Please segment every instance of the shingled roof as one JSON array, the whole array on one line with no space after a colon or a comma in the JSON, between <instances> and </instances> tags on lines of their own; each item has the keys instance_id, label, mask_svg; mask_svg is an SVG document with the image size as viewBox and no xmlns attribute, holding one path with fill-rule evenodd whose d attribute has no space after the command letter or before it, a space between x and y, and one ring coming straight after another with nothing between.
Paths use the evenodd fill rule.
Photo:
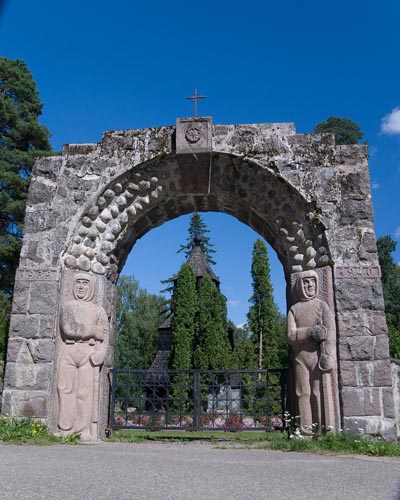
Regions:
<instances>
[{"instance_id":1,"label":"shingled roof","mask_svg":"<svg viewBox=\"0 0 400 500\"><path fill-rule=\"evenodd\" d=\"M196 278L200 278L205 276L209 276L212 280L218 284L220 283L219 279L214 273L206 259L202 249L200 245L195 245L192 250L188 258L187 263L193 268Z\"/></svg>"}]
</instances>

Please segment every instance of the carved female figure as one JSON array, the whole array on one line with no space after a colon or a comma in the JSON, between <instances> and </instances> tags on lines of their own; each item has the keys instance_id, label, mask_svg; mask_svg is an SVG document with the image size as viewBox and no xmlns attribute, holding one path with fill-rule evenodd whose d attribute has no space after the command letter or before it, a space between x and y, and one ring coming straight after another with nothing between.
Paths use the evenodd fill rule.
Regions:
<instances>
[{"instance_id":1,"label":"carved female figure","mask_svg":"<svg viewBox=\"0 0 400 500\"><path fill-rule=\"evenodd\" d=\"M103 308L92 302L95 289L93 278L87 274L80 273L75 276L73 286L73 293L74 299L62 305L60 312L60 329L62 342L60 348L58 360L57 383L57 390L59 403L58 428L62 434L68 434L74 432L80 432L82 440L97 440L99 370L104 361L108 346L109 328L108 318Z\"/></svg>"},{"instance_id":2,"label":"carved female figure","mask_svg":"<svg viewBox=\"0 0 400 500\"><path fill-rule=\"evenodd\" d=\"M293 348L294 354L295 388L300 417L301 428L304 433L312 433L312 424L317 424L319 430L335 417L332 415L325 415L329 408L333 408L332 399L333 397L329 374L335 367L335 328L333 316L327 304L317 297L319 282L317 273L313 271L305 271L300 274L296 282L296 290L299 301L290 308L288 315L288 342Z\"/></svg>"}]
</instances>

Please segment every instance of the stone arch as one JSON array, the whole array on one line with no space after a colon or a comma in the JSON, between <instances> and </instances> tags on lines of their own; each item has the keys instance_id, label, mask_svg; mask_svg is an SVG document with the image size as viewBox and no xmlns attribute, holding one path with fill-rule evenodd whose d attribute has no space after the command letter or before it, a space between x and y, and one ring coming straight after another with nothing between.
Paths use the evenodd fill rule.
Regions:
<instances>
[{"instance_id":1,"label":"stone arch","mask_svg":"<svg viewBox=\"0 0 400 500\"><path fill-rule=\"evenodd\" d=\"M335 347L338 351L338 377L330 381L340 392L341 423L390 436L394 431L394 409L387 334L374 232L366 146L336 146L332 135L297 135L292 124L213 125L210 118L178 119L175 127L106 132L100 144L66 145L61 156L39 159L35 166L29 193L20 263L15 286L2 411L15 416L37 415L54 425L57 412L56 351L60 351L62 327L59 313L73 299L72 288L78 275L85 281L95 280L96 292L88 316L109 317L111 344L116 279L134 242L151 229L182 214L198 211L216 211L232 215L264 237L276 251L285 271L289 306L297 300L293 290L299 272L316 270L325 291L320 297L334 313L337 332ZM100 429L106 426L107 371L112 365L111 347L103 363L101 389L94 398ZM336 411L334 427L339 425Z\"/></svg>"},{"instance_id":2,"label":"stone arch","mask_svg":"<svg viewBox=\"0 0 400 500\"><path fill-rule=\"evenodd\" d=\"M315 202L309 201L291 185L270 169L265 169L258 163L233 155L214 153L209 182L212 188L205 190L201 183L201 177L179 164L176 155L163 156L132 168L112 181L86 205L74 231L72 238L61 257L61 266L106 276L114 282L136 240L152 229L167 221L186 213L208 211L222 212L233 216L253 229L268 241L277 252L287 274L328 265L330 259L325 234L325 227L319 219Z\"/></svg>"}]
</instances>

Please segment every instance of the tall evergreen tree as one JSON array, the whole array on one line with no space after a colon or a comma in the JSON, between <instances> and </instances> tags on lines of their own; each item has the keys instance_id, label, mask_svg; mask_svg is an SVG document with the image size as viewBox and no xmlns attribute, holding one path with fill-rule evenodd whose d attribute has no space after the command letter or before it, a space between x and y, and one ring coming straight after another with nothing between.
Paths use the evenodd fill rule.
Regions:
<instances>
[{"instance_id":1,"label":"tall evergreen tree","mask_svg":"<svg viewBox=\"0 0 400 500\"><path fill-rule=\"evenodd\" d=\"M31 172L34 161L37 156L50 153L49 132L45 126L39 124L38 119L42 111L42 104L39 98L35 83L29 70L23 61L0 57L0 231L0 290L11 296L21 245L22 228L24 217L27 194Z\"/></svg>"},{"instance_id":2,"label":"tall evergreen tree","mask_svg":"<svg viewBox=\"0 0 400 500\"><path fill-rule=\"evenodd\" d=\"M227 312L226 299L216 286L210 277L206 276L202 278L199 288L198 336L196 340L196 347L193 356L193 364L194 368L216 370L232 368L233 359L232 356L232 351L228 336Z\"/></svg>"},{"instance_id":3,"label":"tall evergreen tree","mask_svg":"<svg viewBox=\"0 0 400 500\"><path fill-rule=\"evenodd\" d=\"M140 288L137 280L132 276L121 276L118 281L117 292L118 293L116 323L115 362L116 367L120 368L143 369L149 368L155 356L157 349L158 328L164 318L160 313L164 307L164 299L156 295L150 294L145 290Z\"/></svg>"},{"instance_id":4,"label":"tall evergreen tree","mask_svg":"<svg viewBox=\"0 0 400 500\"><path fill-rule=\"evenodd\" d=\"M390 354L393 358L400 359L400 266L396 264L391 254L396 250L397 243L388 235L378 239L377 243L379 259L382 273L382 280L389 339Z\"/></svg>"},{"instance_id":5,"label":"tall evergreen tree","mask_svg":"<svg viewBox=\"0 0 400 500\"><path fill-rule=\"evenodd\" d=\"M207 227L200 214L196 213L193 213L190 220L190 224L188 230L189 234L187 238L187 244L181 244L180 248L177 253L184 251L185 255L189 256L191 252L195 245L196 241L200 240L200 245L206 258L208 263L215 266L216 262L213 260L212 255L217 252L213 248L214 244L210 243L210 237L206 235L210 232Z\"/></svg>"},{"instance_id":6,"label":"tall evergreen tree","mask_svg":"<svg viewBox=\"0 0 400 500\"><path fill-rule=\"evenodd\" d=\"M258 369L279 367L280 363L279 350L280 341L279 339L280 331L277 327L279 319L279 312L274 300L273 293L273 289L270 277L270 268L267 249L262 240L259 239L255 241L252 254L251 274L252 280L253 293L249 301L251 305L249 310L248 317L249 325L256 352Z\"/></svg>"},{"instance_id":7,"label":"tall evergreen tree","mask_svg":"<svg viewBox=\"0 0 400 500\"><path fill-rule=\"evenodd\" d=\"M0 359L4 358L12 291L21 247L22 227L24 219L26 200L31 172L35 157L51 152L51 147L49 141L49 131L37 122L43 108L32 76L25 63L20 60L12 60L0 56L0 295Z\"/></svg>"},{"instance_id":8,"label":"tall evergreen tree","mask_svg":"<svg viewBox=\"0 0 400 500\"><path fill-rule=\"evenodd\" d=\"M173 313L171 319L171 326L172 334L171 349L169 359L169 369L187 369L191 368L192 358L192 352L196 331L196 319L198 307L196 289L196 279L192 267L186 263L182 265L177 277L176 287L174 292Z\"/></svg>"}]
</instances>

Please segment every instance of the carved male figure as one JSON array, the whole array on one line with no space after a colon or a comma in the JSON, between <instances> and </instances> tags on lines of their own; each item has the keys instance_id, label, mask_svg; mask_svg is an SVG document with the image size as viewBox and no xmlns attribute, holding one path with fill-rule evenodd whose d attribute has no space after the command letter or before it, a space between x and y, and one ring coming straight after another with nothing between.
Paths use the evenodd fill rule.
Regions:
<instances>
[{"instance_id":1,"label":"carved male figure","mask_svg":"<svg viewBox=\"0 0 400 500\"><path fill-rule=\"evenodd\" d=\"M300 274L296 282L296 290L299 301L290 308L288 316L288 342L293 348L294 354L295 388L298 404L301 428L304 433L311 433L313 429L312 425L317 424L319 431L327 420L324 413L325 408L333 408L333 404L322 404L324 398L325 402L332 401L333 397L330 382L329 374L335 366L335 329L333 316L327 304L317 297L319 282L317 273L313 271L306 271Z\"/></svg>"},{"instance_id":2,"label":"carved male figure","mask_svg":"<svg viewBox=\"0 0 400 500\"><path fill-rule=\"evenodd\" d=\"M58 360L57 387L59 404L58 427L62 434L68 434L74 432L80 432L82 440L97 440L99 373L100 368L104 361L108 346L109 336L109 325L107 316L103 308L92 302L95 289L93 278L89 275L81 273L75 276L73 287L74 300L62 305L60 312L60 329L62 342L60 348Z\"/></svg>"}]
</instances>

